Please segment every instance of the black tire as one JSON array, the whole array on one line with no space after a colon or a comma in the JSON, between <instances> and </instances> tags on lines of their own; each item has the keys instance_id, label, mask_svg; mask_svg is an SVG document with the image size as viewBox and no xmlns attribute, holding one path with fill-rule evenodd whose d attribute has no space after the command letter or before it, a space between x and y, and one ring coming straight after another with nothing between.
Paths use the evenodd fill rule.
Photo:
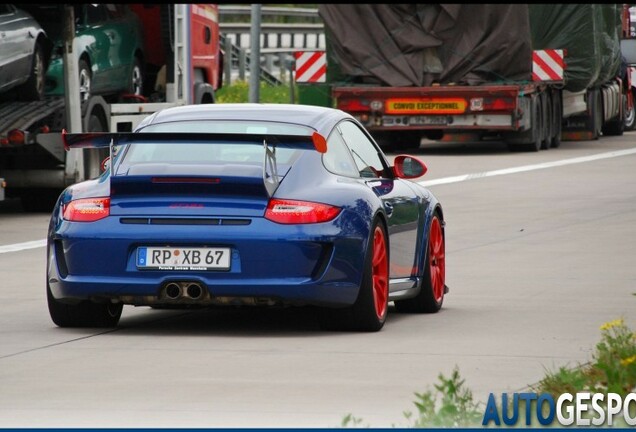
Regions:
<instances>
[{"instance_id":1,"label":"black tire","mask_svg":"<svg viewBox=\"0 0 636 432\"><path fill-rule=\"evenodd\" d=\"M135 57L133 65L131 69L130 76L129 89L129 93L137 95L143 95L144 87L143 72L143 65L141 60L137 57Z\"/></svg>"},{"instance_id":2,"label":"black tire","mask_svg":"<svg viewBox=\"0 0 636 432\"><path fill-rule=\"evenodd\" d=\"M23 209L27 212L32 213L51 213L62 190L54 189L37 188L39 189L30 189L24 190L20 198Z\"/></svg>"},{"instance_id":3,"label":"black tire","mask_svg":"<svg viewBox=\"0 0 636 432\"><path fill-rule=\"evenodd\" d=\"M598 140L602 134L603 118L603 110L600 90L596 89L593 92L593 103L591 119L592 123L591 127L592 137L593 140Z\"/></svg>"},{"instance_id":4,"label":"black tire","mask_svg":"<svg viewBox=\"0 0 636 432\"><path fill-rule=\"evenodd\" d=\"M562 127L562 105L560 95L556 94L552 99L552 103L554 119L554 123L553 134L551 142L551 148L557 148L561 145Z\"/></svg>"},{"instance_id":5,"label":"black tire","mask_svg":"<svg viewBox=\"0 0 636 432\"><path fill-rule=\"evenodd\" d=\"M390 132L383 131L379 132L375 132L373 136L375 140L383 150L393 152L399 152L403 151L416 150L420 148L423 133L419 131L392 131Z\"/></svg>"},{"instance_id":6,"label":"black tire","mask_svg":"<svg viewBox=\"0 0 636 432\"><path fill-rule=\"evenodd\" d=\"M627 98L625 95L621 95L622 111L623 115L620 115L616 118L607 122L602 129L603 135L610 136L619 136L623 135L625 124L625 119L627 104Z\"/></svg>"},{"instance_id":7,"label":"black tire","mask_svg":"<svg viewBox=\"0 0 636 432\"><path fill-rule=\"evenodd\" d=\"M58 327L94 327L99 328L112 327L116 327L120 319L123 309L123 303L96 303L88 301L82 301L76 304L68 304L57 301L53 296L47 280L47 300L49 313L52 320Z\"/></svg>"},{"instance_id":8,"label":"black tire","mask_svg":"<svg viewBox=\"0 0 636 432\"><path fill-rule=\"evenodd\" d=\"M384 224L377 219L372 227L370 239L365 258L365 269L357 299L353 305L345 308L320 308L320 326L325 330L352 330L368 332L377 332L385 325L388 311L389 247L388 238ZM379 249L384 248L384 253Z\"/></svg>"},{"instance_id":9,"label":"black tire","mask_svg":"<svg viewBox=\"0 0 636 432\"><path fill-rule=\"evenodd\" d=\"M27 81L23 84L18 91L19 99L23 101L28 101L41 100L44 98L45 78L46 69L44 55L44 49L40 43L36 43L34 50L33 61L31 67L30 75Z\"/></svg>"},{"instance_id":10,"label":"black tire","mask_svg":"<svg viewBox=\"0 0 636 432\"><path fill-rule=\"evenodd\" d=\"M92 73L89 65L86 60L80 59L78 64L79 76L80 98L80 102L83 103L89 99L91 95L91 89Z\"/></svg>"},{"instance_id":11,"label":"black tire","mask_svg":"<svg viewBox=\"0 0 636 432\"><path fill-rule=\"evenodd\" d=\"M552 133L553 127L553 116L552 118L553 107L551 99L546 92L541 94L542 112L542 129L541 127L542 135L541 150L548 150L551 146L552 141L553 137Z\"/></svg>"},{"instance_id":12,"label":"black tire","mask_svg":"<svg viewBox=\"0 0 636 432\"><path fill-rule=\"evenodd\" d=\"M510 135L507 139L507 144L509 151L514 152L524 151L533 152L538 152L542 147L545 138L544 125L542 119L543 112L542 107L542 98L537 96L532 101L532 108L531 127L529 130L519 133Z\"/></svg>"},{"instance_id":13,"label":"black tire","mask_svg":"<svg viewBox=\"0 0 636 432\"><path fill-rule=\"evenodd\" d=\"M632 92L632 98L633 102L632 107L626 106L626 109L624 129L626 131L633 131L636 127L636 107L633 106L636 101L636 93Z\"/></svg>"},{"instance_id":14,"label":"black tire","mask_svg":"<svg viewBox=\"0 0 636 432\"><path fill-rule=\"evenodd\" d=\"M425 269L421 284L420 291L415 297L403 300L394 301L396 308L399 312L422 313L436 313L441 309L446 291L445 278L445 238L441 220L435 215L430 225L427 247Z\"/></svg>"}]
</instances>

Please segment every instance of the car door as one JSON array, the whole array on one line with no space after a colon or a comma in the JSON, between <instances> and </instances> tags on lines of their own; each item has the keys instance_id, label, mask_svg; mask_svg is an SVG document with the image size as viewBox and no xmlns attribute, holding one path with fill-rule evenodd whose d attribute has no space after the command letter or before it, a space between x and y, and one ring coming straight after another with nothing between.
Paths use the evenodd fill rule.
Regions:
<instances>
[{"instance_id":1,"label":"car door","mask_svg":"<svg viewBox=\"0 0 636 432\"><path fill-rule=\"evenodd\" d=\"M406 180L395 178L388 172L389 168L381 156L379 149L361 128L351 121L344 121L338 125L338 129L351 153L359 174L363 180L379 197L382 201L388 218L388 230L390 249L390 279L411 277L416 271L415 261L420 213L420 199L408 184Z\"/></svg>"},{"instance_id":2,"label":"car door","mask_svg":"<svg viewBox=\"0 0 636 432\"><path fill-rule=\"evenodd\" d=\"M13 5L7 4L0 4L0 91L8 90L23 81L28 77L30 69L30 54L34 40L35 34L29 35L34 29L28 25L26 16L20 13Z\"/></svg>"},{"instance_id":3,"label":"car door","mask_svg":"<svg viewBox=\"0 0 636 432\"><path fill-rule=\"evenodd\" d=\"M106 14L106 20L104 24L104 29L109 39L110 44L109 49L109 56L111 63L111 79L117 84L112 88L115 90L127 89L129 77L129 69L131 68L136 40L136 30L132 27L124 9L126 6L122 4L103 4Z\"/></svg>"},{"instance_id":4,"label":"car door","mask_svg":"<svg viewBox=\"0 0 636 432\"><path fill-rule=\"evenodd\" d=\"M113 36L109 28L105 6L102 4L84 4L80 25L77 30L78 36L89 55L91 62L92 77L91 84L91 93L101 93L106 92L117 82L113 72L112 61L110 57L111 47Z\"/></svg>"}]
</instances>

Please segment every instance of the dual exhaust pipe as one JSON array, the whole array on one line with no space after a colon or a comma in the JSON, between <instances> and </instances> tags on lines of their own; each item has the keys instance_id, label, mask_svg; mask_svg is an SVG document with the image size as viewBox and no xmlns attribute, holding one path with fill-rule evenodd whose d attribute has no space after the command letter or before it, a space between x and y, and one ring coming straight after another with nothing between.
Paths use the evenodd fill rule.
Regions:
<instances>
[{"instance_id":1,"label":"dual exhaust pipe","mask_svg":"<svg viewBox=\"0 0 636 432\"><path fill-rule=\"evenodd\" d=\"M171 282L167 283L164 289L165 298L172 300L180 300L184 299L191 300L199 300L203 298L205 291L199 282L187 282Z\"/></svg>"}]
</instances>

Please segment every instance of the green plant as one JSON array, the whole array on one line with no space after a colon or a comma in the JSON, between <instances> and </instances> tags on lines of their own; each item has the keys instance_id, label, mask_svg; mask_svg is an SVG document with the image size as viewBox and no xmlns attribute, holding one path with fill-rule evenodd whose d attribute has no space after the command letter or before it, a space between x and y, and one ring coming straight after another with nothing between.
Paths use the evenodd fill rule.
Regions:
<instances>
[{"instance_id":1,"label":"green plant","mask_svg":"<svg viewBox=\"0 0 636 432\"><path fill-rule=\"evenodd\" d=\"M481 403L474 403L472 391L465 386L465 380L460 378L459 370L456 365L449 378L442 374L438 375L439 383L434 385L434 391L428 390L423 393L415 393L416 397L415 405L418 411L414 417L410 411L404 412L404 416L413 423L411 427L417 428L428 427L475 427L480 425L484 410L480 407Z\"/></svg>"},{"instance_id":2,"label":"green plant","mask_svg":"<svg viewBox=\"0 0 636 432\"><path fill-rule=\"evenodd\" d=\"M249 82L242 80L237 80L228 86L224 86L217 91L215 96L217 103L247 103L249 99ZM291 103L290 96L290 89L288 84L273 86L261 82L259 89L259 103Z\"/></svg>"},{"instance_id":3,"label":"green plant","mask_svg":"<svg viewBox=\"0 0 636 432\"><path fill-rule=\"evenodd\" d=\"M459 371L456 365L449 378L442 374L438 375L439 384L434 384L434 389L429 389L422 393L415 393L416 398L414 402L417 412L405 411L403 414L409 425L406 427L419 428L442 427L474 427L481 426L481 420L484 413L480 403L474 403L472 392L465 385L465 380L461 379ZM352 426L357 427L362 425L363 419L347 414L342 421L342 427Z\"/></svg>"},{"instance_id":4,"label":"green plant","mask_svg":"<svg viewBox=\"0 0 636 432\"><path fill-rule=\"evenodd\" d=\"M574 393L583 391L609 393L617 393L624 397L636 388L636 335L625 324L622 318L605 323L600 327L601 333L601 340L597 344L591 361L574 368L560 368L555 372L547 372L545 376L534 389L539 392L547 392L555 396L565 393Z\"/></svg>"}]
</instances>

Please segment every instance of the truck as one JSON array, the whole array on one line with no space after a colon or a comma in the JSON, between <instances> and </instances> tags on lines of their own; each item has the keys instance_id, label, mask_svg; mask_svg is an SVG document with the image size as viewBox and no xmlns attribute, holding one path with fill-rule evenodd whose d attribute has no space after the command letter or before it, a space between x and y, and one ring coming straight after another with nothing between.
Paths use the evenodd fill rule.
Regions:
<instances>
[{"instance_id":1,"label":"truck","mask_svg":"<svg viewBox=\"0 0 636 432\"><path fill-rule=\"evenodd\" d=\"M330 103L360 120L382 147L404 149L420 147L422 138L447 141L504 140L511 151L537 151L559 146L562 140L598 139L601 135L619 135L623 134L628 88L620 74L621 59L620 46L622 7L616 4L375 4L362 5L342 4L319 4L318 10L325 26L327 63L327 83L324 91L331 93Z\"/></svg>"},{"instance_id":2,"label":"truck","mask_svg":"<svg viewBox=\"0 0 636 432\"><path fill-rule=\"evenodd\" d=\"M147 116L162 109L179 105L198 103L214 103L216 91L222 86L223 56L219 41L218 5L209 4L129 4L129 8L139 16L144 40L143 59L143 90L142 94L91 95L85 100L79 99L77 59L72 55L74 39L72 6L60 8L59 16L46 18L50 21L64 22L68 30L64 46L65 94L28 102L9 100L0 103L0 200L7 198L19 198L26 211L49 211L62 190L71 184L98 176L101 172L103 159L107 157L103 150L65 150L53 136L65 130L69 132L130 132ZM32 9L38 5L24 5Z\"/></svg>"}]
</instances>

